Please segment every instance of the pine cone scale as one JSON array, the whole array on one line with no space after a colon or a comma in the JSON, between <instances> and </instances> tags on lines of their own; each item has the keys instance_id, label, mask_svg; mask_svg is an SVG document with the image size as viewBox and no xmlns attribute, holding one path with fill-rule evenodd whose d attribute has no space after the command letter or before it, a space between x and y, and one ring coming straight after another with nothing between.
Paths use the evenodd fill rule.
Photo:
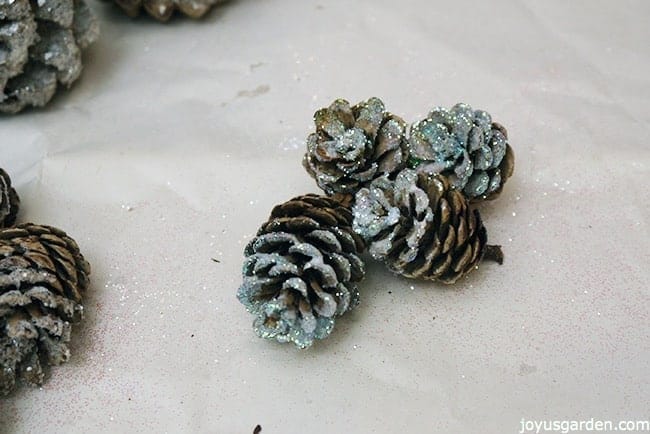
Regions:
<instances>
[{"instance_id":1,"label":"pine cone scale","mask_svg":"<svg viewBox=\"0 0 650 434\"><path fill-rule=\"evenodd\" d=\"M10 177L4 170L0 168L0 228L10 226L14 224L19 209L20 201L19 197L16 191L12 186ZM0 36L0 42L2 42L2 38ZM0 81L0 88L2 84ZM2 76L0 71L0 77ZM1 94L0 96L0 102L1 100Z\"/></svg>"}]
</instances>

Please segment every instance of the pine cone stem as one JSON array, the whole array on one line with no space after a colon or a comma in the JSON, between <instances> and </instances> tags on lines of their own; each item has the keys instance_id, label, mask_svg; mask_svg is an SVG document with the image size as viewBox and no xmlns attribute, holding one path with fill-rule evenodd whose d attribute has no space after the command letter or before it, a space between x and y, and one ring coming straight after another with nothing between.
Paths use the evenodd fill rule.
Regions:
<instances>
[{"instance_id":1,"label":"pine cone stem","mask_svg":"<svg viewBox=\"0 0 650 434\"><path fill-rule=\"evenodd\" d=\"M500 265L502 265L504 260L504 255L502 249L500 245L485 245L485 251L483 259L491 261L496 262Z\"/></svg>"}]
</instances>

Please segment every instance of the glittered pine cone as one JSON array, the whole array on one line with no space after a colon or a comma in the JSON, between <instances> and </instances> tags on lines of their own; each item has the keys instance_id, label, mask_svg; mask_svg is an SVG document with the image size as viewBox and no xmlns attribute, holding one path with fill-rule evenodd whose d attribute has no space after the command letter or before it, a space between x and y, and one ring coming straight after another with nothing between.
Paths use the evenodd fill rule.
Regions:
<instances>
[{"instance_id":1,"label":"glittered pine cone","mask_svg":"<svg viewBox=\"0 0 650 434\"><path fill-rule=\"evenodd\" d=\"M197 19L202 17L215 5L225 0L114 0L117 4L125 13L131 17L137 16L143 10L158 21L165 22L169 20L175 11L177 11L191 18Z\"/></svg>"},{"instance_id":2,"label":"glittered pine cone","mask_svg":"<svg viewBox=\"0 0 650 434\"><path fill-rule=\"evenodd\" d=\"M478 212L470 209L467 199L460 191L450 188L447 179L438 175L429 175L405 168L393 180L386 176L374 180L368 188L361 189L356 195L353 211L354 216L353 229L365 239L374 258L384 262L391 270L405 277L439 281L448 284L452 284L475 268L485 255L501 263L503 258L499 246L487 246L487 234Z\"/></svg>"},{"instance_id":3,"label":"glittered pine cone","mask_svg":"<svg viewBox=\"0 0 650 434\"><path fill-rule=\"evenodd\" d=\"M246 258L243 268L243 283L238 292L238 298L255 317L254 329L260 337L274 339L280 342L292 342L300 348L310 347L316 339L324 339L331 333L336 319L358 304L358 291L355 283L364 278L364 264L358 256L363 249L363 241L351 230L352 214L348 207L352 196L331 198L311 194L297 197L274 208L269 219L261 228L245 249Z\"/></svg>"},{"instance_id":4,"label":"glittered pine cone","mask_svg":"<svg viewBox=\"0 0 650 434\"><path fill-rule=\"evenodd\" d=\"M60 364L68 360L70 352L66 344L70 341L71 324L80 320L83 312L82 296L88 285L89 265L82 256L76 243L59 229L29 223L0 231L0 395L6 395L13 389L18 378L32 385L41 385L44 379L43 366Z\"/></svg>"},{"instance_id":5,"label":"glittered pine cone","mask_svg":"<svg viewBox=\"0 0 650 434\"><path fill-rule=\"evenodd\" d=\"M20 200L16 191L12 186L10 177L4 170L0 168L0 228L8 227L14 224L18 212Z\"/></svg>"},{"instance_id":6,"label":"glittered pine cone","mask_svg":"<svg viewBox=\"0 0 650 434\"><path fill-rule=\"evenodd\" d=\"M51 100L59 82L68 88L80 76L82 69L81 51L96 39L99 33L99 24L83 0L0 0L0 113L16 113L29 106L41 107Z\"/></svg>"},{"instance_id":7,"label":"glittered pine cone","mask_svg":"<svg viewBox=\"0 0 650 434\"><path fill-rule=\"evenodd\" d=\"M351 108L348 101L340 99L333 102L329 107L317 111L314 116L316 131L307 138L307 151L302 162L305 168L327 194L342 193L353 193L380 175L396 173L405 166L407 161L405 131L407 126L402 119L385 111L384 103L379 98L371 98Z\"/></svg>"},{"instance_id":8,"label":"glittered pine cone","mask_svg":"<svg viewBox=\"0 0 650 434\"><path fill-rule=\"evenodd\" d=\"M441 174L449 178L453 187L463 191L470 200L490 200L498 196L508 178L512 175L514 167L514 155L509 143L506 129L499 124L492 122L491 116L485 111L472 109L468 104L457 104L449 110L439 107L433 109L427 118L412 125L409 140L410 164L427 173Z\"/></svg>"}]
</instances>

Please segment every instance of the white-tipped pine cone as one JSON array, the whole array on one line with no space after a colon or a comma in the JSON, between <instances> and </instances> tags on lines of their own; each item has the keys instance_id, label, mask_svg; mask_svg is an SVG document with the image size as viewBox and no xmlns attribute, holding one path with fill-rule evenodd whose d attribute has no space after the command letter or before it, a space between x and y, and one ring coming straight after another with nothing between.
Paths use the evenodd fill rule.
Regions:
<instances>
[{"instance_id":1,"label":"white-tipped pine cone","mask_svg":"<svg viewBox=\"0 0 650 434\"><path fill-rule=\"evenodd\" d=\"M480 110L473 110L468 104L457 104L449 110L439 107L433 109L427 118L412 125L409 140L410 164L419 170L434 174L441 174L449 178L453 187L463 191L470 200L489 200L497 197L508 178L512 175L514 167L514 155L509 143L506 129L499 124L492 122L491 116L487 112Z\"/></svg>"},{"instance_id":2,"label":"white-tipped pine cone","mask_svg":"<svg viewBox=\"0 0 650 434\"><path fill-rule=\"evenodd\" d=\"M81 51L96 39L99 33L98 23L84 0L0 0L0 113L16 113L29 106L41 107L48 103L56 91L58 82L68 88L80 76L82 69Z\"/></svg>"},{"instance_id":3,"label":"white-tipped pine cone","mask_svg":"<svg viewBox=\"0 0 650 434\"><path fill-rule=\"evenodd\" d=\"M24 224L0 231L0 395L8 394L14 389L18 378L31 385L40 385L44 380L43 366L60 364L68 360L70 353L67 344L70 340L71 324L80 320L83 312L82 296L88 285L89 265L82 256L76 243L62 231L53 227L30 224Z\"/></svg>"},{"instance_id":4,"label":"white-tipped pine cone","mask_svg":"<svg viewBox=\"0 0 650 434\"><path fill-rule=\"evenodd\" d=\"M419 173L411 169L404 169L394 179L384 176L373 181L369 187L361 189L356 195L353 211L354 216L353 229L364 238L371 254L374 258L383 262L394 272L406 277L434 280L449 284L453 283L476 267L487 252L493 260L502 261L500 250L497 246L487 246L487 234L478 211L470 209L468 201L460 191L451 188L444 177Z\"/></svg>"},{"instance_id":5,"label":"white-tipped pine cone","mask_svg":"<svg viewBox=\"0 0 650 434\"><path fill-rule=\"evenodd\" d=\"M307 151L302 162L307 171L327 194L342 193L353 193L380 175L396 173L406 165L407 156L405 131L407 126L402 119L385 111L384 103L379 98L372 98L351 108L348 101L341 99L334 101L329 107L317 111L314 116L316 131L307 138Z\"/></svg>"},{"instance_id":6,"label":"white-tipped pine cone","mask_svg":"<svg viewBox=\"0 0 650 434\"><path fill-rule=\"evenodd\" d=\"M364 265L359 256L363 249L363 241L351 230L352 216L346 204L334 198L304 194L274 208L268 221L262 226L257 235L247 246L245 252L246 259L243 268L243 283L238 292L238 298L255 317L254 328L259 337L274 339L280 342L292 342L300 348L310 347L316 339L324 339L331 333L336 319L358 304L358 291L355 283L364 277Z\"/></svg>"}]
</instances>

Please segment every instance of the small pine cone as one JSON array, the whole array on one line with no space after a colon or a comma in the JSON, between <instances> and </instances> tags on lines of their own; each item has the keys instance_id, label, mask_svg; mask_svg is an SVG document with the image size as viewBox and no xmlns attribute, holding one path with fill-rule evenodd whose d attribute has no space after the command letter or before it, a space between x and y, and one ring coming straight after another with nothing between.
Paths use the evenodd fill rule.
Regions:
<instances>
[{"instance_id":1,"label":"small pine cone","mask_svg":"<svg viewBox=\"0 0 650 434\"><path fill-rule=\"evenodd\" d=\"M167 22L176 10L185 15L191 18L197 19L202 17L215 5L225 0L114 0L117 4L129 17L137 17L143 8L150 16L161 22Z\"/></svg>"},{"instance_id":2,"label":"small pine cone","mask_svg":"<svg viewBox=\"0 0 650 434\"><path fill-rule=\"evenodd\" d=\"M4 170L0 168L0 228L8 227L14 224L18 211L20 202L19 197L16 191L12 186L10 177Z\"/></svg>"},{"instance_id":3,"label":"small pine cone","mask_svg":"<svg viewBox=\"0 0 650 434\"><path fill-rule=\"evenodd\" d=\"M280 342L292 342L300 348L310 347L315 339L324 339L332 332L336 318L356 306L358 302L358 291L355 284L364 277L364 264L358 256L364 248L362 240L351 230L352 215L348 207L352 197L333 198L309 194L295 198L274 208L269 219L261 228L245 249L246 259L243 268L243 283L238 292L238 298L256 318L253 325L256 332L260 337L274 339Z\"/></svg>"},{"instance_id":4,"label":"small pine cone","mask_svg":"<svg viewBox=\"0 0 650 434\"><path fill-rule=\"evenodd\" d=\"M410 161L412 166L428 173L441 174L449 178L453 187L463 191L470 200L491 200L498 196L508 178L512 175L514 167L514 153L509 145L506 128L492 121L491 116L485 111L472 109L468 104L457 104L449 110L439 107L433 109L426 119L415 123L411 128L409 142Z\"/></svg>"},{"instance_id":5,"label":"small pine cone","mask_svg":"<svg viewBox=\"0 0 650 434\"><path fill-rule=\"evenodd\" d=\"M402 119L385 111L384 103L379 98L372 98L353 107L345 100L340 99L333 102L329 107L317 111L314 116L316 131L307 138L307 151L302 162L305 168L327 194L342 193L354 193L360 188L383 174L392 174L406 166L407 154L405 133L406 125Z\"/></svg>"},{"instance_id":6,"label":"small pine cone","mask_svg":"<svg viewBox=\"0 0 650 434\"><path fill-rule=\"evenodd\" d=\"M68 88L80 76L82 69L81 50L94 41L99 33L98 22L91 12L84 0L0 0L0 113L16 113L29 106L43 107L53 96L59 82Z\"/></svg>"},{"instance_id":7,"label":"small pine cone","mask_svg":"<svg viewBox=\"0 0 650 434\"><path fill-rule=\"evenodd\" d=\"M453 283L476 267L485 254L501 263L499 246L486 246L487 234L478 212L470 209L468 201L462 193L450 187L446 178L436 175L429 175L405 168L392 180L386 176L377 179L367 188L363 188L357 193L353 211L354 217L353 228L369 244L369 251L374 258L382 261L393 271L405 277L434 280L449 284Z\"/></svg>"},{"instance_id":8,"label":"small pine cone","mask_svg":"<svg viewBox=\"0 0 650 434\"><path fill-rule=\"evenodd\" d=\"M0 396L10 393L19 378L32 385L41 385L44 379L43 366L60 364L68 360L70 354L67 344L70 340L71 324L81 319L83 311L82 294L88 286L89 265L82 256L76 243L59 229L29 223L0 231Z\"/></svg>"}]
</instances>

